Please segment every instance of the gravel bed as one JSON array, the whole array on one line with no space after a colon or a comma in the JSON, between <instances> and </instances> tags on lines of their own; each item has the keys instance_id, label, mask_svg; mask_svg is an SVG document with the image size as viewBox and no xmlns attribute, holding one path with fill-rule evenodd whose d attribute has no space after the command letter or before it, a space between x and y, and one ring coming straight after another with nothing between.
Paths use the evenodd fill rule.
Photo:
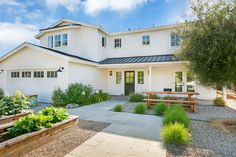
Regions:
<instances>
[{"instance_id":1,"label":"gravel bed","mask_svg":"<svg viewBox=\"0 0 236 157\"><path fill-rule=\"evenodd\" d=\"M83 120L79 119L78 125L75 126L68 129L64 130L62 136L60 136L56 138L48 143L41 146L23 155L22 157L62 157L80 145L105 128L110 124L105 123L90 121Z\"/></svg>"}]
</instances>

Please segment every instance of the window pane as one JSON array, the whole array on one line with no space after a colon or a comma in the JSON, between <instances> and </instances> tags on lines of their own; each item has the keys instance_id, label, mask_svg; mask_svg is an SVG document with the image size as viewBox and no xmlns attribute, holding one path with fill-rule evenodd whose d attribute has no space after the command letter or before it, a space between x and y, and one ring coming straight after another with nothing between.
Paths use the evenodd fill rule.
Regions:
<instances>
[{"instance_id":1,"label":"window pane","mask_svg":"<svg viewBox=\"0 0 236 157\"><path fill-rule=\"evenodd\" d=\"M55 35L55 47L57 47L61 46L61 35Z\"/></svg>"},{"instance_id":2,"label":"window pane","mask_svg":"<svg viewBox=\"0 0 236 157\"><path fill-rule=\"evenodd\" d=\"M49 48L53 48L53 36L48 36L48 46Z\"/></svg>"},{"instance_id":3,"label":"window pane","mask_svg":"<svg viewBox=\"0 0 236 157\"><path fill-rule=\"evenodd\" d=\"M62 45L67 45L68 43L68 39L66 38L68 38L67 34L63 34L62 37Z\"/></svg>"},{"instance_id":4,"label":"window pane","mask_svg":"<svg viewBox=\"0 0 236 157\"><path fill-rule=\"evenodd\" d=\"M138 84L144 84L144 71L138 71Z\"/></svg>"},{"instance_id":5,"label":"window pane","mask_svg":"<svg viewBox=\"0 0 236 157\"><path fill-rule=\"evenodd\" d=\"M116 84L120 84L122 80L122 77L121 72L116 72Z\"/></svg>"},{"instance_id":6,"label":"window pane","mask_svg":"<svg viewBox=\"0 0 236 157\"><path fill-rule=\"evenodd\" d=\"M175 75L175 91L180 92L184 91L183 90L182 86L183 88L183 81L182 83L183 77L183 73L181 72L176 72Z\"/></svg>"}]
</instances>

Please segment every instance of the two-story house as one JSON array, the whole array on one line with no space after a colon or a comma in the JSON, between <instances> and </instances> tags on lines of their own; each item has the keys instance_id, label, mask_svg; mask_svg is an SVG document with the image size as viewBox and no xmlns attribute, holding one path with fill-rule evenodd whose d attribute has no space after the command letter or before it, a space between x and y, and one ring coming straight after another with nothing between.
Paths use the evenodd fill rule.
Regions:
<instances>
[{"instance_id":1,"label":"two-story house","mask_svg":"<svg viewBox=\"0 0 236 157\"><path fill-rule=\"evenodd\" d=\"M204 99L211 99L215 98L216 94L215 90L202 87L194 78L187 73L184 66L187 62L176 59L174 54L178 48L180 40L175 31L178 25L173 25L134 30L130 30L125 32L111 33L106 32L103 28L97 26L64 19L45 29L41 29L39 34L35 37L40 40L40 45L28 43L23 43L5 55L0 60L0 87L7 93L11 94L18 89L29 95L37 94L41 102L49 102L52 92L56 87L67 88L70 83L78 83L89 84L96 89L102 89L113 95L127 95L132 92L143 92L148 90L161 91L165 90L180 91L195 91L201 93L197 98Z\"/></svg>"}]
</instances>

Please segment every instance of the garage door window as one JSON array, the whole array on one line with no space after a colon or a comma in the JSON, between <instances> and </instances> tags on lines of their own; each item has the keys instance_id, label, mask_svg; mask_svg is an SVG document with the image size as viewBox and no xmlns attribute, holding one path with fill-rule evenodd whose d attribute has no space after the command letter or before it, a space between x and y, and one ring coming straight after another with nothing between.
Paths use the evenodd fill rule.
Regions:
<instances>
[{"instance_id":1,"label":"garage door window","mask_svg":"<svg viewBox=\"0 0 236 157\"><path fill-rule=\"evenodd\" d=\"M47 71L47 78L57 78L57 71Z\"/></svg>"},{"instance_id":2,"label":"garage door window","mask_svg":"<svg viewBox=\"0 0 236 157\"><path fill-rule=\"evenodd\" d=\"M29 71L23 71L22 74L22 78L30 78L31 76L31 72Z\"/></svg>"},{"instance_id":3,"label":"garage door window","mask_svg":"<svg viewBox=\"0 0 236 157\"><path fill-rule=\"evenodd\" d=\"M11 77L14 78L19 78L19 72L11 72Z\"/></svg>"},{"instance_id":4,"label":"garage door window","mask_svg":"<svg viewBox=\"0 0 236 157\"><path fill-rule=\"evenodd\" d=\"M43 78L44 76L44 71L34 71L34 78Z\"/></svg>"}]
</instances>

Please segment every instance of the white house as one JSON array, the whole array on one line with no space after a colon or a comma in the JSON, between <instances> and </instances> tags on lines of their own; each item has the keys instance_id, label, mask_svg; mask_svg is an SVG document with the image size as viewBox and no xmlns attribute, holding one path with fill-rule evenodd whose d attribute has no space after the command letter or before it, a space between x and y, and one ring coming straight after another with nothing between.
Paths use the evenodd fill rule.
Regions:
<instances>
[{"instance_id":1,"label":"white house","mask_svg":"<svg viewBox=\"0 0 236 157\"><path fill-rule=\"evenodd\" d=\"M200 85L189 76L188 77L184 67L185 62L178 60L173 56L178 48L179 42L178 36L175 32L177 25L173 25L134 30L116 33L108 33L102 28L97 26L64 19L45 29L41 29L36 38L40 40L40 45L36 45L29 43L24 43L0 58L0 87L7 93L11 94L18 89L22 90L25 94L29 95L38 94L40 102L49 102L52 92L56 87L67 88L69 84L77 82L91 85L96 89L102 89L113 95L126 95L132 92L141 92L149 90L158 91L168 90L177 91L195 91L201 93L197 98L204 99L211 99L215 98L216 94L215 90L205 88Z\"/></svg>"}]
</instances>

